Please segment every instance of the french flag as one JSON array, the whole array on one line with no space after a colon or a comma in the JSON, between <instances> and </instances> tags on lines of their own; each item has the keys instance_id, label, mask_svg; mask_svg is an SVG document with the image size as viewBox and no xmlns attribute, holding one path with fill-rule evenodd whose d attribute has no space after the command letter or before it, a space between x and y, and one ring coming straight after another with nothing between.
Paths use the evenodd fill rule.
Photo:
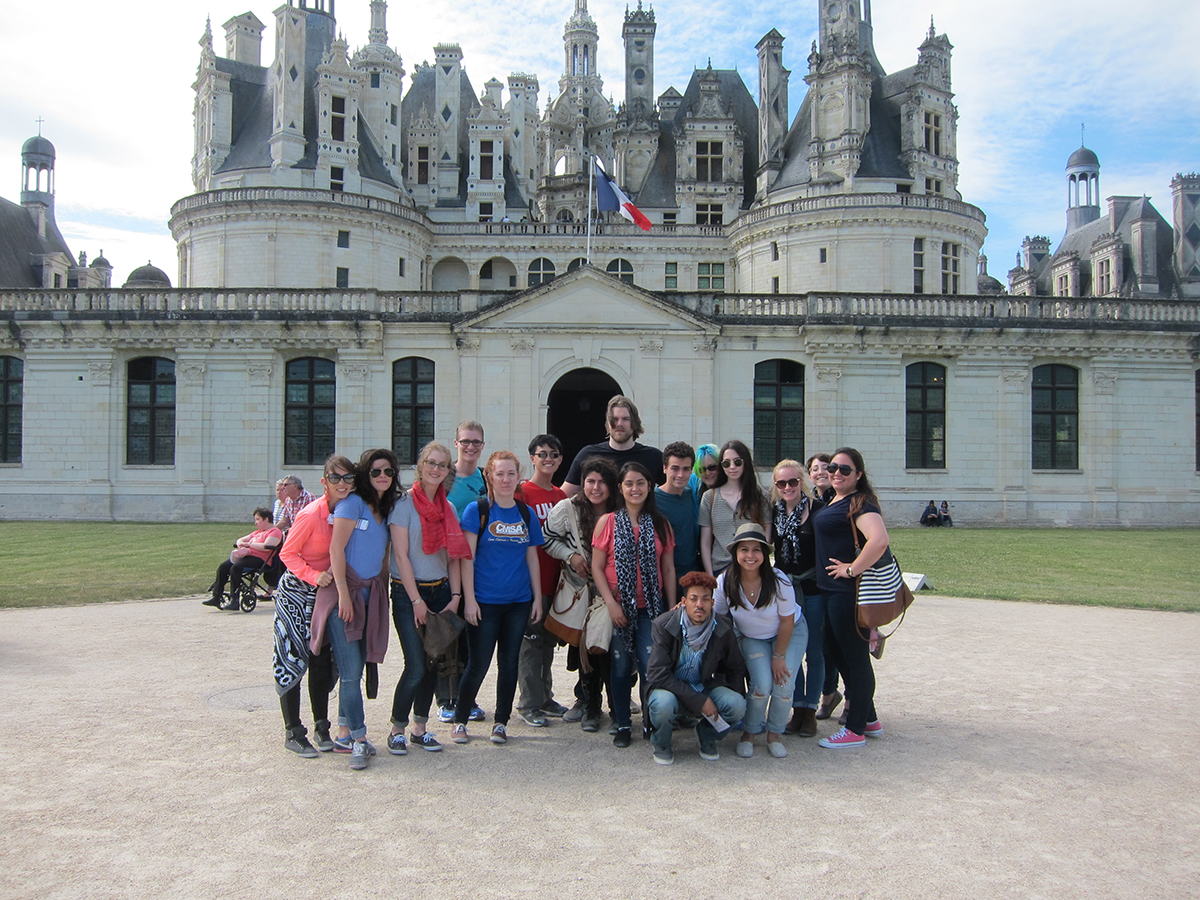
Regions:
<instances>
[{"instance_id":1,"label":"french flag","mask_svg":"<svg viewBox=\"0 0 1200 900\"><path fill-rule=\"evenodd\" d=\"M598 160L594 157L595 180L597 200L597 210L602 211L618 211L624 218L637 225L644 231L649 231L651 227L651 222L629 199L617 185L615 181L606 174L600 166Z\"/></svg>"}]
</instances>

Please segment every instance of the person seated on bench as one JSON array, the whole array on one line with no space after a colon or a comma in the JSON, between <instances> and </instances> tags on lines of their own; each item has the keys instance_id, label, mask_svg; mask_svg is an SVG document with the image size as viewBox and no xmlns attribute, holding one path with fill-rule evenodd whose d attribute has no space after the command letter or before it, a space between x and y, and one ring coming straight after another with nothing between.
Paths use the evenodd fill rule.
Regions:
<instances>
[{"instance_id":1,"label":"person seated on bench","mask_svg":"<svg viewBox=\"0 0 1200 900\"><path fill-rule=\"evenodd\" d=\"M220 564L212 589L211 599L203 601L203 605L218 607L225 610L236 611L240 609L240 594L242 574L245 569L258 569L263 567L272 557L283 541L282 532L272 524L272 511L264 506L254 509L255 531L236 539L235 548L229 558ZM222 596L227 582L231 582L228 603L222 603Z\"/></svg>"},{"instance_id":2,"label":"person seated on bench","mask_svg":"<svg viewBox=\"0 0 1200 900\"><path fill-rule=\"evenodd\" d=\"M947 527L953 527L953 522L949 510L947 501L943 500L938 511L938 516L940 524Z\"/></svg>"},{"instance_id":3,"label":"person seated on bench","mask_svg":"<svg viewBox=\"0 0 1200 900\"><path fill-rule=\"evenodd\" d=\"M920 518L920 525L930 527L940 526L942 523L939 517L938 510L934 501L931 499Z\"/></svg>"}]
</instances>

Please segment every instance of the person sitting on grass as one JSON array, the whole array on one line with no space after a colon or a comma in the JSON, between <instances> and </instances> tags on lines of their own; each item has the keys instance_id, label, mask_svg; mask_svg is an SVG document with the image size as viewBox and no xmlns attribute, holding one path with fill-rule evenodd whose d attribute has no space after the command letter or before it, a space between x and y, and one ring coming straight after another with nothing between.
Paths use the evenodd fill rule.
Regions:
<instances>
[{"instance_id":1,"label":"person sitting on grass","mask_svg":"<svg viewBox=\"0 0 1200 900\"><path fill-rule=\"evenodd\" d=\"M943 524L939 516L938 510L935 502L931 499L920 517L919 524L928 527L937 527Z\"/></svg>"},{"instance_id":2,"label":"person sitting on grass","mask_svg":"<svg viewBox=\"0 0 1200 900\"><path fill-rule=\"evenodd\" d=\"M746 698L733 686L741 684L747 672L730 619L714 612L715 577L693 570L678 582L685 592L682 602L656 618L652 624L652 646L647 679L649 691L648 707L654 761L661 765L673 764L672 736L675 725L684 725L683 712L700 720L696 727L700 756L707 760L718 760L717 743L746 712Z\"/></svg>"},{"instance_id":3,"label":"person sitting on grass","mask_svg":"<svg viewBox=\"0 0 1200 900\"><path fill-rule=\"evenodd\" d=\"M282 542L283 538L282 532L272 524L272 511L264 506L254 509L255 531L238 538L230 557L219 565L211 591L211 598L203 601L203 605L218 607L225 610L238 611L240 607L241 582L244 570L262 568ZM222 596L227 582L230 586L229 597L224 603Z\"/></svg>"}]
</instances>

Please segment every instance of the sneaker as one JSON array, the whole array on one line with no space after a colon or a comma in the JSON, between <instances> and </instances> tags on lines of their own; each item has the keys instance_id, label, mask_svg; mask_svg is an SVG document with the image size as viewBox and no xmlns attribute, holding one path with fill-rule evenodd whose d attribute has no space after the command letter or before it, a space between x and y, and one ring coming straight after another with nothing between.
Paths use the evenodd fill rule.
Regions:
<instances>
[{"instance_id":1,"label":"sneaker","mask_svg":"<svg viewBox=\"0 0 1200 900\"><path fill-rule=\"evenodd\" d=\"M537 728L547 727L548 723L546 718L540 710L536 710L517 711L517 717L525 724L530 727Z\"/></svg>"},{"instance_id":2,"label":"sneaker","mask_svg":"<svg viewBox=\"0 0 1200 900\"><path fill-rule=\"evenodd\" d=\"M317 725L314 729L315 745L318 751L323 752L330 752L334 750L334 743L330 736L329 725Z\"/></svg>"},{"instance_id":3,"label":"sneaker","mask_svg":"<svg viewBox=\"0 0 1200 900\"><path fill-rule=\"evenodd\" d=\"M539 707L539 711L545 716L555 718L564 718L569 709L556 701L551 699L546 703Z\"/></svg>"},{"instance_id":4,"label":"sneaker","mask_svg":"<svg viewBox=\"0 0 1200 900\"><path fill-rule=\"evenodd\" d=\"M455 717L455 708L451 706L439 706L437 715L439 720L443 723L448 724L453 722Z\"/></svg>"},{"instance_id":5,"label":"sneaker","mask_svg":"<svg viewBox=\"0 0 1200 900\"><path fill-rule=\"evenodd\" d=\"M613 739L613 745L618 748L626 748L630 747L632 742L631 733L631 728L627 727L617 728L616 734Z\"/></svg>"},{"instance_id":6,"label":"sneaker","mask_svg":"<svg viewBox=\"0 0 1200 900\"><path fill-rule=\"evenodd\" d=\"M833 712L842 701L843 695L836 689L830 694L823 694L819 706L815 715L815 719L822 720L829 719Z\"/></svg>"},{"instance_id":7,"label":"sneaker","mask_svg":"<svg viewBox=\"0 0 1200 900\"><path fill-rule=\"evenodd\" d=\"M884 729L881 722L877 720L876 721L866 723L864 735L865 737L876 738L880 737L884 734Z\"/></svg>"},{"instance_id":8,"label":"sneaker","mask_svg":"<svg viewBox=\"0 0 1200 900\"><path fill-rule=\"evenodd\" d=\"M419 735L415 734L411 735L411 742L412 746L421 748L428 751L435 752L443 749L441 744L432 733L426 731Z\"/></svg>"},{"instance_id":9,"label":"sneaker","mask_svg":"<svg viewBox=\"0 0 1200 900\"><path fill-rule=\"evenodd\" d=\"M581 722L581 728L584 732L593 733L599 732L600 718L599 714L586 714Z\"/></svg>"},{"instance_id":10,"label":"sneaker","mask_svg":"<svg viewBox=\"0 0 1200 900\"><path fill-rule=\"evenodd\" d=\"M573 723L580 722L584 715L585 710L581 702L577 701L574 705L563 714L563 720L567 723Z\"/></svg>"},{"instance_id":11,"label":"sneaker","mask_svg":"<svg viewBox=\"0 0 1200 900\"><path fill-rule=\"evenodd\" d=\"M672 765L674 761L674 755L672 749L668 748L655 748L653 752L653 758L655 762L660 765L667 766Z\"/></svg>"},{"instance_id":12,"label":"sneaker","mask_svg":"<svg viewBox=\"0 0 1200 900\"><path fill-rule=\"evenodd\" d=\"M361 770L367 767L370 756L372 755L370 745L364 740L353 741L349 766L354 770Z\"/></svg>"},{"instance_id":13,"label":"sneaker","mask_svg":"<svg viewBox=\"0 0 1200 900\"><path fill-rule=\"evenodd\" d=\"M457 744L464 744L468 743L469 739L467 732L467 728L465 724L456 723L453 727L451 741Z\"/></svg>"},{"instance_id":14,"label":"sneaker","mask_svg":"<svg viewBox=\"0 0 1200 900\"><path fill-rule=\"evenodd\" d=\"M737 756L741 758L750 758L753 756L754 746L751 741L739 741L736 746L735 751Z\"/></svg>"},{"instance_id":15,"label":"sneaker","mask_svg":"<svg viewBox=\"0 0 1200 900\"><path fill-rule=\"evenodd\" d=\"M866 742L865 737L854 733L844 727L827 738L823 738L818 742L821 747L829 749L850 749L864 746Z\"/></svg>"},{"instance_id":16,"label":"sneaker","mask_svg":"<svg viewBox=\"0 0 1200 900\"><path fill-rule=\"evenodd\" d=\"M364 744L367 752L369 756L373 757L377 755L377 750L372 743L365 738L363 738L360 742Z\"/></svg>"},{"instance_id":17,"label":"sneaker","mask_svg":"<svg viewBox=\"0 0 1200 900\"><path fill-rule=\"evenodd\" d=\"M387 739L387 750L393 755L402 756L407 755L407 740L403 733L397 734L390 734Z\"/></svg>"},{"instance_id":18,"label":"sneaker","mask_svg":"<svg viewBox=\"0 0 1200 900\"><path fill-rule=\"evenodd\" d=\"M507 743L506 725L496 722L493 726L490 737L491 742L495 744L503 744Z\"/></svg>"},{"instance_id":19,"label":"sneaker","mask_svg":"<svg viewBox=\"0 0 1200 900\"><path fill-rule=\"evenodd\" d=\"M317 750L309 741L303 732L298 729L294 731L289 731L285 740L285 748L303 758L314 758L319 755Z\"/></svg>"},{"instance_id":20,"label":"sneaker","mask_svg":"<svg viewBox=\"0 0 1200 900\"><path fill-rule=\"evenodd\" d=\"M719 760L720 756L715 742L711 743L700 743L699 754L702 759L710 761L714 761Z\"/></svg>"},{"instance_id":21,"label":"sneaker","mask_svg":"<svg viewBox=\"0 0 1200 900\"><path fill-rule=\"evenodd\" d=\"M473 707L469 717L469 721L481 722L485 720L486 716L485 711L480 706L476 705Z\"/></svg>"},{"instance_id":22,"label":"sneaker","mask_svg":"<svg viewBox=\"0 0 1200 900\"><path fill-rule=\"evenodd\" d=\"M339 753L351 753L353 748L353 739L349 736L344 737L332 737L333 751Z\"/></svg>"}]
</instances>

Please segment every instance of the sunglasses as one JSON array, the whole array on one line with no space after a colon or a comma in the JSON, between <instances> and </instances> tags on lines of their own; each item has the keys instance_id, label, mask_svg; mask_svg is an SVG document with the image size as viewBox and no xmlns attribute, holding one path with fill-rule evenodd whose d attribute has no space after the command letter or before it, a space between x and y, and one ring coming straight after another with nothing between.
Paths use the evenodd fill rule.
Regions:
<instances>
[{"instance_id":1,"label":"sunglasses","mask_svg":"<svg viewBox=\"0 0 1200 900\"><path fill-rule=\"evenodd\" d=\"M707 465L702 467L702 471L707 473L711 473L719 471L720 466L717 464L713 464L711 465Z\"/></svg>"},{"instance_id":2,"label":"sunglasses","mask_svg":"<svg viewBox=\"0 0 1200 900\"><path fill-rule=\"evenodd\" d=\"M484 440L474 439L461 439L456 441L457 444L464 447L475 448L480 448L484 445Z\"/></svg>"},{"instance_id":3,"label":"sunglasses","mask_svg":"<svg viewBox=\"0 0 1200 900\"><path fill-rule=\"evenodd\" d=\"M742 458L735 458L733 459L728 459L724 460L720 463L721 467L728 469L734 467L741 467L745 464Z\"/></svg>"},{"instance_id":4,"label":"sunglasses","mask_svg":"<svg viewBox=\"0 0 1200 900\"><path fill-rule=\"evenodd\" d=\"M356 476L353 474L347 474L327 473L324 477L326 481L332 484L338 484L339 482L343 482L347 484L353 484Z\"/></svg>"},{"instance_id":5,"label":"sunglasses","mask_svg":"<svg viewBox=\"0 0 1200 900\"><path fill-rule=\"evenodd\" d=\"M795 488L800 485L800 480L796 478L775 481L775 487L780 490L787 488Z\"/></svg>"},{"instance_id":6,"label":"sunglasses","mask_svg":"<svg viewBox=\"0 0 1200 900\"><path fill-rule=\"evenodd\" d=\"M831 476L836 473L840 473L843 477L847 477L854 473L855 469L850 465L828 464L827 470Z\"/></svg>"},{"instance_id":7,"label":"sunglasses","mask_svg":"<svg viewBox=\"0 0 1200 900\"><path fill-rule=\"evenodd\" d=\"M555 451L539 451L533 454L540 459L547 459L552 460L561 458L563 455Z\"/></svg>"},{"instance_id":8,"label":"sunglasses","mask_svg":"<svg viewBox=\"0 0 1200 900\"><path fill-rule=\"evenodd\" d=\"M390 478L394 477L396 473L396 469L389 467L385 468L372 468L369 473L371 478L377 478L382 474Z\"/></svg>"}]
</instances>

